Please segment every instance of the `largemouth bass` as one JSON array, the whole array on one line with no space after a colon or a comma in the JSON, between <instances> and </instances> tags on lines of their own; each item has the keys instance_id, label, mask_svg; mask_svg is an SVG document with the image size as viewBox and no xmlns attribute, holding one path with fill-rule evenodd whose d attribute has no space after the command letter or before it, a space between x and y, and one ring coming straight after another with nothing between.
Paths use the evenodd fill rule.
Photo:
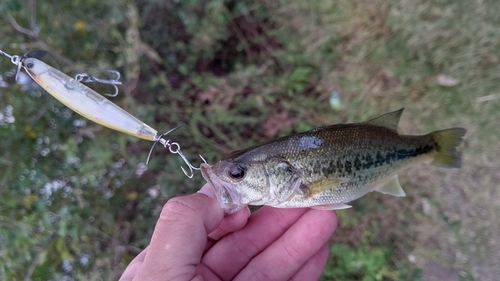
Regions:
<instances>
[{"instance_id":1,"label":"largemouth bass","mask_svg":"<svg viewBox=\"0 0 500 281\"><path fill-rule=\"evenodd\" d=\"M317 128L306 132L284 137L229 154L214 165L201 164L201 174L213 187L222 208L228 213L233 213L247 205L265 205L281 208L310 207L320 209L343 209L351 207L347 203L361 197L371 191L377 191L395 196L406 196L398 181L397 172L419 163L428 163L444 167L460 167L461 161L457 148L466 132L464 128L453 128L419 136L398 135L397 127L403 108L365 122L348 124L339 124Z\"/></svg>"}]
</instances>

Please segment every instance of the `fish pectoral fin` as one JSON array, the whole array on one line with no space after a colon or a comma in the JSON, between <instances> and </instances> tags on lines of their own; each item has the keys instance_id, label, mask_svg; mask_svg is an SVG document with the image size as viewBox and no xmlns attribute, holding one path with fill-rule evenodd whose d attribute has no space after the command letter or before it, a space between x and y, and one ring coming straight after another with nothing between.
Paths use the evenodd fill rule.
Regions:
<instances>
[{"instance_id":1,"label":"fish pectoral fin","mask_svg":"<svg viewBox=\"0 0 500 281\"><path fill-rule=\"evenodd\" d=\"M306 195L308 197L310 197L314 195L330 189L337 186L342 183L348 182L350 178L333 177L329 177L327 178L321 179L307 184L302 186L301 189Z\"/></svg>"},{"instance_id":2,"label":"fish pectoral fin","mask_svg":"<svg viewBox=\"0 0 500 281\"><path fill-rule=\"evenodd\" d=\"M379 187L375 189L375 190L384 194L386 194L399 197L405 197L406 195L404 191L400 185L398 181L398 177L396 174L395 176L391 178L386 182Z\"/></svg>"},{"instance_id":3,"label":"fish pectoral fin","mask_svg":"<svg viewBox=\"0 0 500 281\"><path fill-rule=\"evenodd\" d=\"M385 114L365 122L366 124L370 124L376 126L384 127L392 130L397 131L397 127L404 108L401 108L401 109L388 113Z\"/></svg>"},{"instance_id":4,"label":"fish pectoral fin","mask_svg":"<svg viewBox=\"0 0 500 281\"><path fill-rule=\"evenodd\" d=\"M338 210L351 208L352 206L342 203L333 203L331 204L327 204L314 206L310 207L313 209L324 210Z\"/></svg>"}]
</instances>

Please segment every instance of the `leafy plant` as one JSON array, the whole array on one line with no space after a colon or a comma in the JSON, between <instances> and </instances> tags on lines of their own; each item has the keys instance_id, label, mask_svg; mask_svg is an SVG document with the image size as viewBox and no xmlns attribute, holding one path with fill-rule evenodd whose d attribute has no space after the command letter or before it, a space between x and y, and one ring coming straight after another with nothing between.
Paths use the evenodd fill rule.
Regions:
<instances>
[{"instance_id":1,"label":"leafy plant","mask_svg":"<svg viewBox=\"0 0 500 281\"><path fill-rule=\"evenodd\" d=\"M355 202L353 210L339 211L340 225L331 242L331 254L323 280L418 280L422 276L433 276L425 267L433 262L466 279L488 280L500 252L490 238L498 232L497 205L498 160L498 135L495 120L499 118L498 88L498 4L494 1L369 1L355 0L321 1L196 0L182 1L130 0L108 1L23 1L5 0L0 5L0 50L21 55L34 49L49 50L48 63L70 75L82 72L105 74L107 69L115 69L124 74L119 96L111 100L161 132L185 124L168 137L180 143L183 151L195 163L198 152L210 162L218 160L222 154L279 136L334 123L357 122L400 107L407 107L399 128L404 133L421 133L450 126L466 126L470 133L465 143L464 168L458 172L419 168L403 173L400 179L409 179L402 185L409 196L403 199L371 194ZM131 259L146 246L161 207L170 197L194 192L204 182L200 175L188 180L180 171L181 159L158 147L149 166L143 165L151 144L92 124L63 106L25 77L25 84L15 84L11 62L3 56L0 60L0 274L0 280L116 280ZM458 81L453 87L440 85L436 77L444 73ZM343 106L334 112L329 103L333 94ZM110 89L91 84L101 93Z\"/></svg>"},{"instance_id":2,"label":"leafy plant","mask_svg":"<svg viewBox=\"0 0 500 281\"><path fill-rule=\"evenodd\" d=\"M397 269L392 266L391 258L394 250L387 246L374 246L365 239L363 239L356 247L342 244L333 244L331 247L331 257L323 274L322 280L356 280L369 281L392 280L403 280L399 275Z\"/></svg>"}]
</instances>

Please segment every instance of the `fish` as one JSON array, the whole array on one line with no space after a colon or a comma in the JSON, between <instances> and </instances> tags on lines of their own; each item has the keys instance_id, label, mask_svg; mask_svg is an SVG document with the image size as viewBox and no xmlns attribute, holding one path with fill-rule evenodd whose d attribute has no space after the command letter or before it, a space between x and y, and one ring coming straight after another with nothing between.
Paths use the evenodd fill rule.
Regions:
<instances>
[{"instance_id":1,"label":"fish","mask_svg":"<svg viewBox=\"0 0 500 281\"><path fill-rule=\"evenodd\" d=\"M406 195L398 181L398 172L415 165L425 163L448 168L460 168L461 158L457 147L465 137L466 129L458 127L437 131L424 135L400 135L396 129L404 109L402 108L367 121L359 123L337 124L316 128L312 130L275 139L241 150L230 153L214 164L202 163L200 167L202 175L213 188L222 209L229 215L248 205L264 205L279 208L300 208L307 207L326 210L338 210L352 207L348 203L363 196L372 191L376 191L393 196L402 197Z\"/></svg>"}]
</instances>

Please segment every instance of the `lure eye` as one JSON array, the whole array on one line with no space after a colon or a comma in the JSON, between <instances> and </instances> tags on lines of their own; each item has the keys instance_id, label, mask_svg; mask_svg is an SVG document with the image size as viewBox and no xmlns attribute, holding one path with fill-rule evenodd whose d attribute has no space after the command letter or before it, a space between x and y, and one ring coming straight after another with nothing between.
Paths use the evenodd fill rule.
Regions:
<instances>
[{"instance_id":1,"label":"lure eye","mask_svg":"<svg viewBox=\"0 0 500 281\"><path fill-rule=\"evenodd\" d=\"M26 67L30 69L34 67L34 63L30 63L32 62L28 63L27 62Z\"/></svg>"},{"instance_id":2,"label":"lure eye","mask_svg":"<svg viewBox=\"0 0 500 281\"><path fill-rule=\"evenodd\" d=\"M242 180L245 176L245 170L246 170L244 166L240 164L236 164L236 165L231 166L228 171L228 176L233 179L236 180Z\"/></svg>"}]
</instances>

